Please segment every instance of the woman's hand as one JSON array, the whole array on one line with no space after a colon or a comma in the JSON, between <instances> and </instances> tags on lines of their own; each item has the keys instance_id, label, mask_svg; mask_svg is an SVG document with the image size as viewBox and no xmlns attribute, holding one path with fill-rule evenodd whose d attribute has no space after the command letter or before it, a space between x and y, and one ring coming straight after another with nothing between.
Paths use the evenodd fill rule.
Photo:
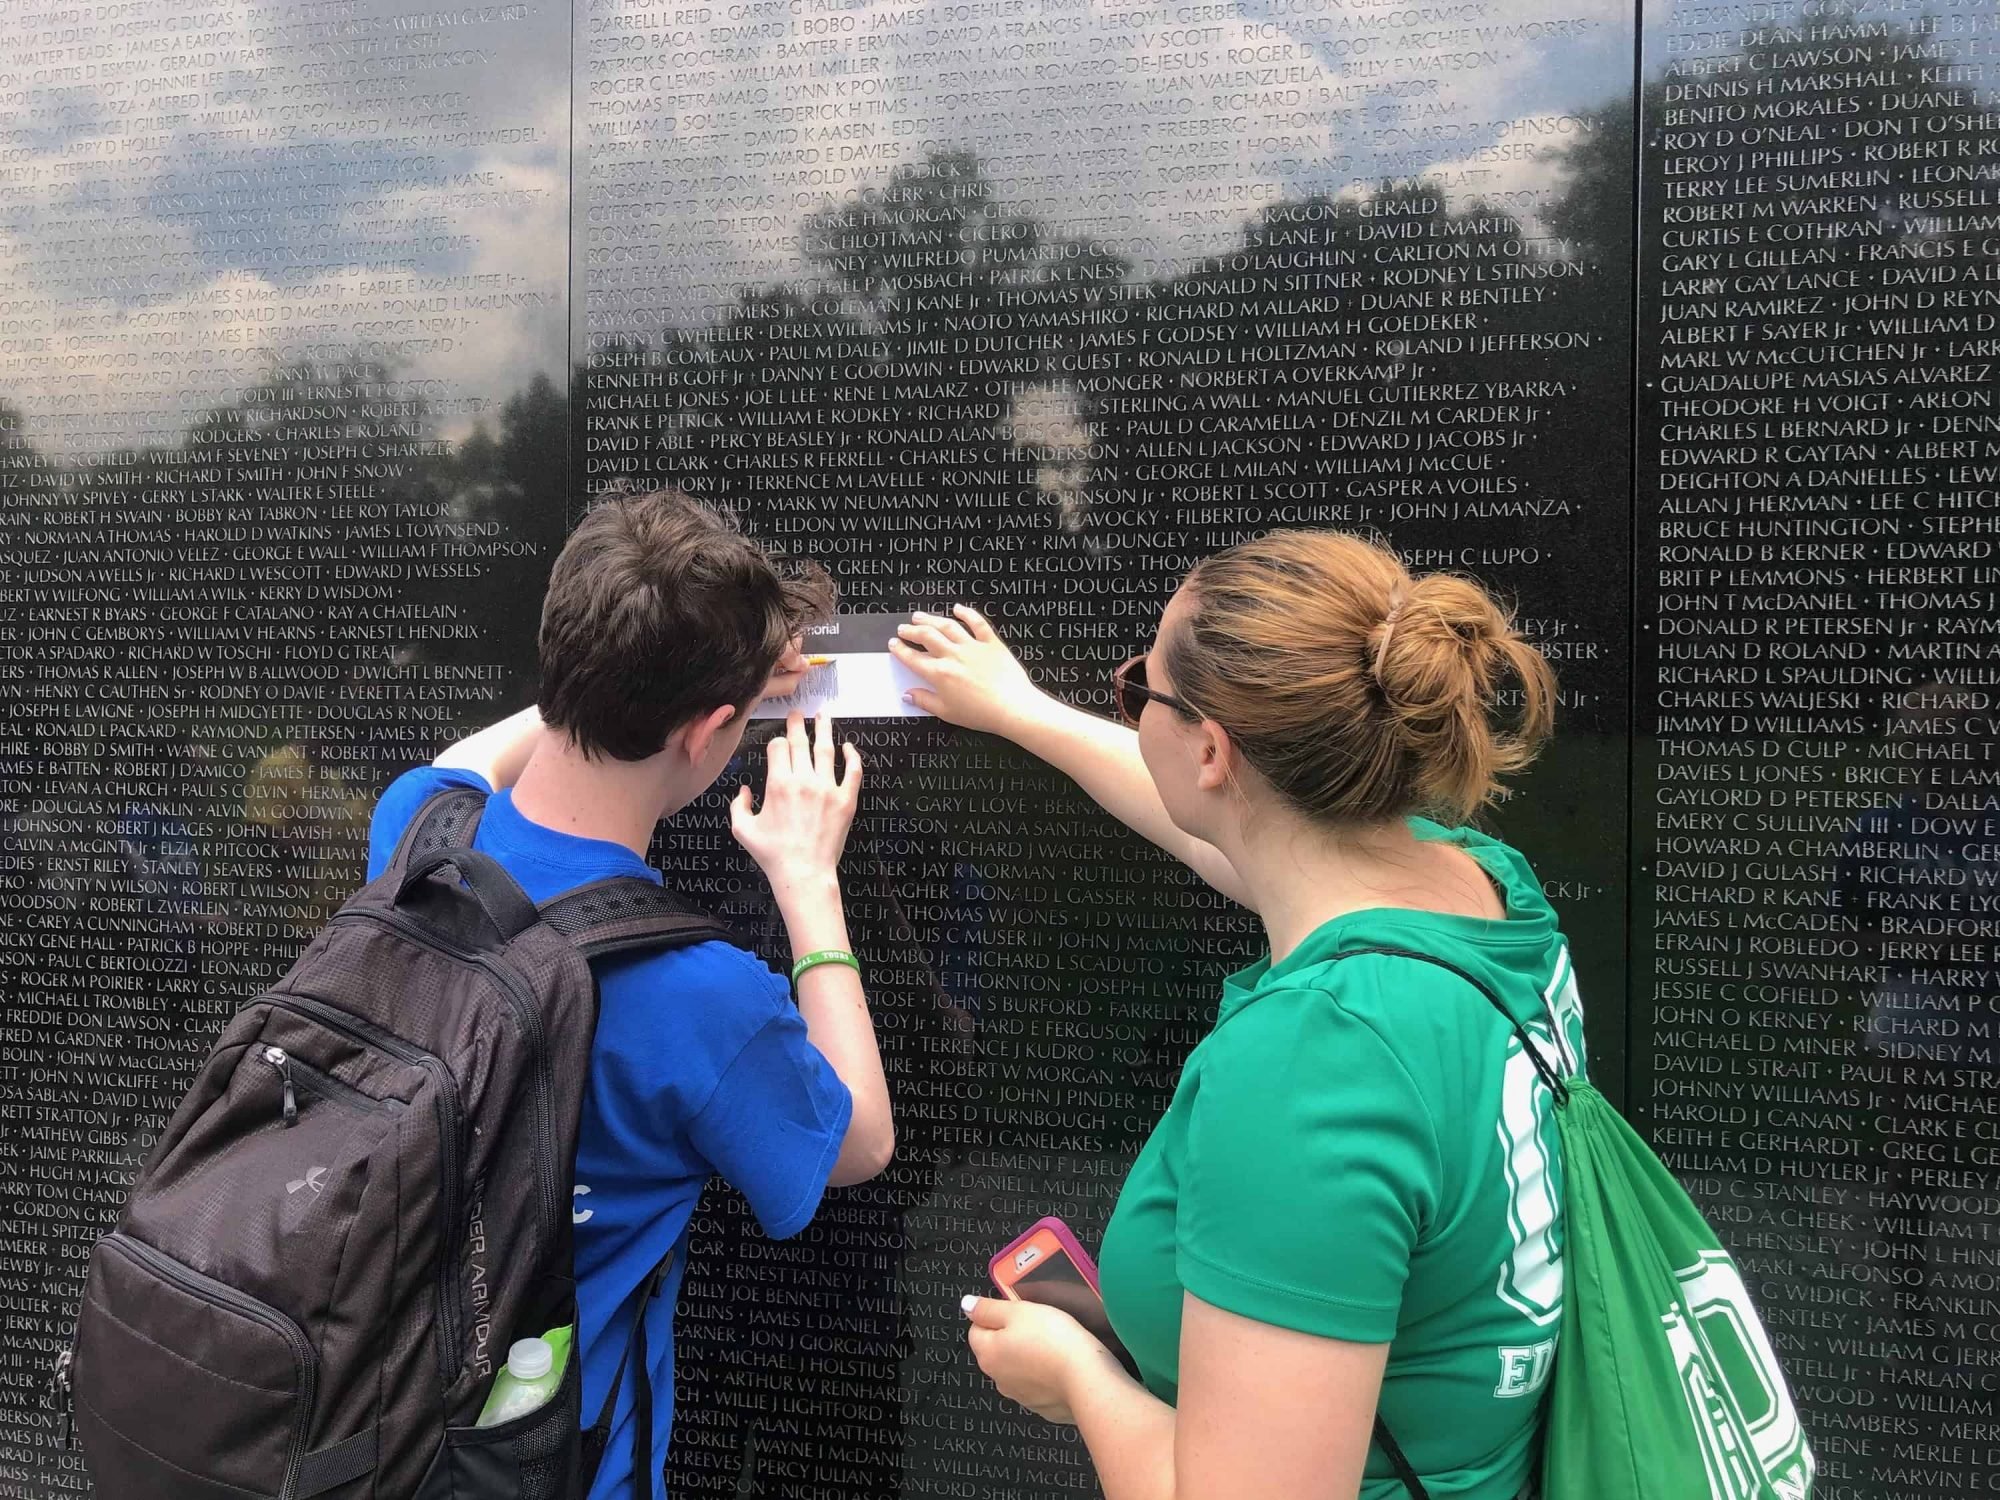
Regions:
<instances>
[{"instance_id":1,"label":"woman's hand","mask_svg":"<svg viewBox=\"0 0 2000 1500\"><path fill-rule=\"evenodd\" d=\"M761 807L756 805L749 785L742 786L731 806L731 833L763 871L782 910L796 897L816 898L837 891L836 870L857 807L862 777L859 752L850 742L836 752L833 723L824 713L816 718L813 738L809 742L802 714L795 711L788 716L785 735L774 737L767 746L768 767ZM844 755L844 777L837 769L839 755Z\"/></svg>"},{"instance_id":2,"label":"woman's hand","mask_svg":"<svg viewBox=\"0 0 2000 1500\"><path fill-rule=\"evenodd\" d=\"M1049 1305L1013 1300L967 1297L964 1308L972 1323L967 1340L983 1372L993 1381L1000 1394L1054 1423L1075 1425L1071 1394L1076 1380L1108 1376L1130 1380L1112 1354L1071 1315Z\"/></svg>"},{"instance_id":3,"label":"woman's hand","mask_svg":"<svg viewBox=\"0 0 2000 1500\"><path fill-rule=\"evenodd\" d=\"M900 639L889 642L890 653L928 685L907 695L916 706L960 726L1010 736L1050 700L1030 680L1017 659L978 612L966 606L954 606L952 617L915 613L912 623L899 628Z\"/></svg>"}]
</instances>

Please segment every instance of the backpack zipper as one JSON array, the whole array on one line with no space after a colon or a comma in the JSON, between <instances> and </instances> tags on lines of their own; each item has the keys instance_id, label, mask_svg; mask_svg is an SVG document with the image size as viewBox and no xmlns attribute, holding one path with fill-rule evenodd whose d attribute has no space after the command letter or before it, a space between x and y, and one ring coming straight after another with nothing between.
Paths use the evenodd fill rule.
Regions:
<instances>
[{"instance_id":1,"label":"backpack zipper","mask_svg":"<svg viewBox=\"0 0 2000 1500\"><path fill-rule=\"evenodd\" d=\"M432 1075L440 1119L441 1193L446 1230L439 1258L440 1364L446 1382L454 1380L463 1368L462 1300L457 1252L463 1231L464 1116L456 1079L445 1061L419 1049L399 1037L330 1004L310 997L285 993L267 993L264 1003L299 1014Z\"/></svg>"},{"instance_id":2,"label":"backpack zipper","mask_svg":"<svg viewBox=\"0 0 2000 1500\"><path fill-rule=\"evenodd\" d=\"M260 1059L279 1073L283 1092L283 1117L287 1126L296 1123L297 1112L295 1084L336 1104L369 1113L394 1114L400 1106L400 1101L378 1099L368 1095L330 1074L291 1055L283 1048L265 1044L259 1050Z\"/></svg>"},{"instance_id":3,"label":"backpack zipper","mask_svg":"<svg viewBox=\"0 0 2000 1500\"><path fill-rule=\"evenodd\" d=\"M513 1007L535 1066L536 1086L533 1097L534 1121L537 1139L536 1165L544 1244L553 1244L562 1187L558 1179L552 1111L553 1080L542 1016L530 989L515 971L494 957L459 946L398 911L372 910L343 910L331 922L370 922L389 927L427 948L475 966L485 971Z\"/></svg>"},{"instance_id":4,"label":"backpack zipper","mask_svg":"<svg viewBox=\"0 0 2000 1500\"><path fill-rule=\"evenodd\" d=\"M73 1389L74 1344L58 1353L51 1375L47 1403L55 1405L60 1417L60 1431L58 1446L66 1452L73 1446L73 1420L74 1410Z\"/></svg>"},{"instance_id":5,"label":"backpack zipper","mask_svg":"<svg viewBox=\"0 0 2000 1500\"><path fill-rule=\"evenodd\" d=\"M301 1410L294 1427L281 1498L293 1495L316 1405L318 1356L298 1324L284 1314L245 1293L201 1273L119 1230L105 1237L113 1247L163 1279L202 1300L238 1314L278 1332L289 1345L299 1371Z\"/></svg>"},{"instance_id":6,"label":"backpack zipper","mask_svg":"<svg viewBox=\"0 0 2000 1500\"><path fill-rule=\"evenodd\" d=\"M258 1054L263 1061L277 1070L282 1084L281 1114L284 1125L289 1128L296 1124L298 1113L294 1081L289 1058L284 1049L266 1044Z\"/></svg>"}]
</instances>

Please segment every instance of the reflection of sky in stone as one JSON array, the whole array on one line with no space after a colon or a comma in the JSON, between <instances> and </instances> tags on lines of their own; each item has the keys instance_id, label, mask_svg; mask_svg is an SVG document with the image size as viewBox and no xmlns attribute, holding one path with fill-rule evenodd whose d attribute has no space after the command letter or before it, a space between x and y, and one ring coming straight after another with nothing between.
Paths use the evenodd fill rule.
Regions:
<instances>
[{"instance_id":1,"label":"reflection of sky in stone","mask_svg":"<svg viewBox=\"0 0 2000 1500\"><path fill-rule=\"evenodd\" d=\"M421 381L447 435L463 434L487 407L562 364L567 211L567 16L549 5L427 6L406 0L215 0L196 15L166 4L6 27L0 41L0 398L25 410L31 441L70 454L175 438L187 422L287 359L336 357L353 349L385 356L405 380Z\"/></svg>"},{"instance_id":2,"label":"reflection of sky in stone","mask_svg":"<svg viewBox=\"0 0 2000 1500\"><path fill-rule=\"evenodd\" d=\"M255 149L232 153L204 150L168 164L137 207L156 221L194 226L193 246L203 272L249 271L285 287L307 282L322 269L361 260L367 248L388 236L404 242L401 262L411 270L447 274L455 265L455 223L442 212L414 220L407 206L413 192L448 175L477 171L477 158L470 152L399 153L370 142L342 142L313 147ZM308 222L330 224L334 231L322 238L295 232ZM220 219L227 229L201 232ZM371 237L364 226L379 225L381 235Z\"/></svg>"},{"instance_id":3,"label":"reflection of sky in stone","mask_svg":"<svg viewBox=\"0 0 2000 1500\"><path fill-rule=\"evenodd\" d=\"M1385 177L1437 171L1457 198L1486 197L1531 218L1579 112L1618 94L1630 70L1629 8L1607 0L911 0L608 0L576 8L579 290L640 287L613 316L630 328L703 321L741 285L801 275L798 230L809 215L941 147L972 147L1005 203L1070 235L1098 238L1154 276L1230 246L1260 205ZM163 438L280 359L374 344L444 392L447 432L557 362L566 316L559 293L568 248L569 13L556 5L431 8L408 0L214 0L194 22L175 6L7 30L0 40L0 396L26 409L36 441L70 452ZM477 287L402 285L398 278L498 277ZM615 242L624 269L616 276L581 252Z\"/></svg>"},{"instance_id":4,"label":"reflection of sky in stone","mask_svg":"<svg viewBox=\"0 0 2000 1500\"><path fill-rule=\"evenodd\" d=\"M613 0L578 25L577 144L579 334L704 322L738 284L790 280L806 272L797 231L815 209L885 183L894 169L945 147L976 151L1003 202L1069 236L1098 239L1153 277L1230 247L1261 205L1392 177L1438 173L1456 203L1483 197L1529 217L1556 183L1555 152L1576 142L1580 114L1625 92L1631 74L1631 7L1611 0L1387 0L797 0L709 0L704 21L674 24L645 0Z\"/></svg>"},{"instance_id":5,"label":"reflection of sky in stone","mask_svg":"<svg viewBox=\"0 0 2000 1500\"><path fill-rule=\"evenodd\" d=\"M1631 44L1626 9L1593 3L1502 0L1391 10L1359 32L1325 20L1291 23L1322 67L1367 88L1351 117L1357 128L1340 141L1348 154L1344 170L1304 169L1294 185L1311 191L1404 176L1511 141L1545 144L1571 134L1564 117L1604 102L1618 92L1628 73ZM1259 6L1245 6L1245 16L1258 16Z\"/></svg>"}]
</instances>

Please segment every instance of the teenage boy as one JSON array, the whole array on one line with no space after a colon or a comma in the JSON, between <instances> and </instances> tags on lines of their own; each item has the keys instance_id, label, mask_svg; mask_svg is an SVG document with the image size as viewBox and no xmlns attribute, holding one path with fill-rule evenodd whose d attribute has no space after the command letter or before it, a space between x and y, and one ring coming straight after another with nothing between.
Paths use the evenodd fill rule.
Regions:
<instances>
[{"instance_id":1,"label":"teenage boy","mask_svg":"<svg viewBox=\"0 0 2000 1500\"><path fill-rule=\"evenodd\" d=\"M723 943L599 960L600 1016L581 1119L573 1205L585 1424L595 1421L639 1315L645 1315L655 1414L651 1453L665 1454L673 1417L672 1315L686 1257L678 1254L657 1298L641 1295L654 1269L685 1235L706 1180L718 1174L742 1192L768 1235L789 1238L810 1222L826 1186L859 1183L884 1170L894 1145L886 1085L858 969L853 966L835 869L858 801L861 761L822 718L811 733L796 713L770 745L762 806L744 786L731 807L732 832L767 877L796 959L816 958L798 974L796 1006L786 981L748 953ZM643 860L657 823L708 790L737 753L752 705L797 684L800 632L830 611L832 590L823 573L787 578L724 518L671 491L607 500L589 513L557 559L544 603L539 637L539 705L474 734L392 784L381 797L371 826L370 879L382 871L419 806L444 787L491 789L475 839L538 903L607 876L660 877ZM591 1500L655 1500L665 1492L659 1463L643 1488L632 1477L634 1380L628 1371Z\"/></svg>"}]
</instances>

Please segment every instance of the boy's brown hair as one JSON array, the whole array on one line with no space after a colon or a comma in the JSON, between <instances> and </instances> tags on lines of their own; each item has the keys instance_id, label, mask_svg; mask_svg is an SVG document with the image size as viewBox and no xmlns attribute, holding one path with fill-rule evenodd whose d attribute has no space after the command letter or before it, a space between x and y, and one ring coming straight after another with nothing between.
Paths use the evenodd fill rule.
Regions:
<instances>
[{"instance_id":1,"label":"boy's brown hair","mask_svg":"<svg viewBox=\"0 0 2000 1500\"><path fill-rule=\"evenodd\" d=\"M543 606L539 637L540 711L546 724L566 732L585 754L633 762L655 755L675 729L721 705L746 708L753 703L795 634L830 617L836 597L832 581L817 565L782 568L739 530L733 518L672 489L637 494L613 493L588 512L555 562Z\"/></svg>"}]
</instances>

